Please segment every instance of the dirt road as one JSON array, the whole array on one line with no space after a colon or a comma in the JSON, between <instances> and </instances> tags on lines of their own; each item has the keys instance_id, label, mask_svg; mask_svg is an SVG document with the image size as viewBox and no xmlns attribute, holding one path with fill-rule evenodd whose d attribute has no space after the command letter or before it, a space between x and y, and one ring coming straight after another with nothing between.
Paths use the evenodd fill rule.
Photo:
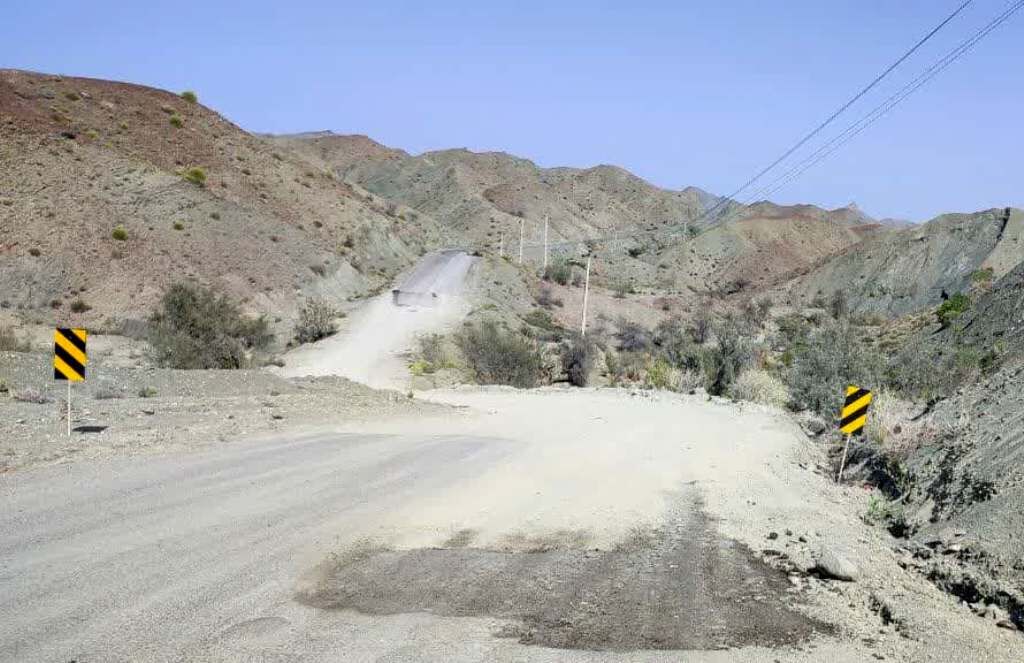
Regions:
<instances>
[{"instance_id":1,"label":"dirt road","mask_svg":"<svg viewBox=\"0 0 1024 663\"><path fill-rule=\"evenodd\" d=\"M879 534L860 524L849 501L860 499L809 470L806 443L791 424L774 413L672 395L636 395L614 390L537 391L469 390L434 394L436 399L467 407L444 414L293 436L283 434L187 453L93 460L0 475L0 661L795 661L932 660L1012 660L1014 636L964 616L950 598L895 565ZM761 558L806 566L810 548L823 543L842 548L862 567L858 582L838 584L769 568ZM878 617L871 600L885 601L887 618Z\"/></svg>"},{"instance_id":2,"label":"dirt road","mask_svg":"<svg viewBox=\"0 0 1024 663\"><path fill-rule=\"evenodd\" d=\"M353 315L336 335L315 343L302 346L285 355L285 366L280 372L283 376L296 377L314 375L340 375L376 388L406 389L411 378L402 355L414 345L417 335L442 331L463 318L470 308L460 295L465 279L474 259L462 251L446 251L425 256L397 288L402 294L400 306L391 292L377 296Z\"/></svg>"}]
</instances>

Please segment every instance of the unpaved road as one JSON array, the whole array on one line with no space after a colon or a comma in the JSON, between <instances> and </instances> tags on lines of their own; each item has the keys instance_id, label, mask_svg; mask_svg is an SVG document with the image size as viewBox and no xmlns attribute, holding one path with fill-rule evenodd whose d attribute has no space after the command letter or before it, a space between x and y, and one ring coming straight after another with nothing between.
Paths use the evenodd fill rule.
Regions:
<instances>
[{"instance_id":1,"label":"unpaved road","mask_svg":"<svg viewBox=\"0 0 1024 663\"><path fill-rule=\"evenodd\" d=\"M316 343L300 346L284 356L285 365L279 373L289 377L339 375L376 388L406 389L411 379L403 356L414 344L418 335L443 331L463 318L470 308L460 295L474 258L461 251L443 251L425 256L398 286L409 304L396 306L391 292L378 295L350 317L338 334Z\"/></svg>"},{"instance_id":2,"label":"unpaved road","mask_svg":"<svg viewBox=\"0 0 1024 663\"><path fill-rule=\"evenodd\" d=\"M862 525L855 515L863 496L833 486L805 466L812 452L793 425L777 413L684 397L587 390L460 390L431 396L468 409L402 421L362 424L302 436L282 434L188 453L91 460L0 475L0 660L7 661L719 661L865 661L877 654L889 660L1014 660L1018 638L972 616L926 582L896 566L879 533ZM845 549L863 568L858 583L838 584L774 572L758 560L783 553L799 564L819 540ZM889 614L884 621L871 610L872 601L884 601Z\"/></svg>"}]
</instances>

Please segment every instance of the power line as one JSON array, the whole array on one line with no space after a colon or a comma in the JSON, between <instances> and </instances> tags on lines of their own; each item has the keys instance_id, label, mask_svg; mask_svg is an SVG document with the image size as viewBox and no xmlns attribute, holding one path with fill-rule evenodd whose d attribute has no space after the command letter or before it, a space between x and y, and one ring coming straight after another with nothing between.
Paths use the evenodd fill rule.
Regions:
<instances>
[{"instance_id":1,"label":"power line","mask_svg":"<svg viewBox=\"0 0 1024 663\"><path fill-rule=\"evenodd\" d=\"M829 125L840 115L872 89L929 40L947 24L964 10L974 0L966 0L950 14L872 81L834 112L824 121L802 138L768 166L764 168L733 192L725 197L708 212L713 213L717 207L734 198L799 149Z\"/></svg>"},{"instance_id":2,"label":"power line","mask_svg":"<svg viewBox=\"0 0 1024 663\"><path fill-rule=\"evenodd\" d=\"M871 111L773 181L750 196L743 204L748 204L755 200L766 198L796 179L805 172L841 148L856 136L890 112L896 106L949 66L961 58L986 36L1005 22L1024 6L1024 1L1017 1L1000 15L924 71L916 78Z\"/></svg>"},{"instance_id":3,"label":"power line","mask_svg":"<svg viewBox=\"0 0 1024 663\"><path fill-rule=\"evenodd\" d=\"M793 167L745 200L743 204L748 204L756 198L763 198L777 191L832 154L874 123L886 115L901 102L964 55L989 34L1010 18L1024 6L1024 0L1017 0L1006 10L928 68L900 90ZM678 223L672 228L641 231L615 237L598 237L550 244L551 248L581 246L589 243L674 232L680 227ZM731 196L720 199L718 203L687 223L697 223L711 215L717 208L728 202L737 202Z\"/></svg>"}]
</instances>

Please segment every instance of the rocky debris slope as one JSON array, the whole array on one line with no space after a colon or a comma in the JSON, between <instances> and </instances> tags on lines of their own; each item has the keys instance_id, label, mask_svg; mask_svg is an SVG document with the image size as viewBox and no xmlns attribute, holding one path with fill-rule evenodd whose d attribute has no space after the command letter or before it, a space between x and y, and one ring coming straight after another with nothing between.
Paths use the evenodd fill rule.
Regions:
<instances>
[{"instance_id":1,"label":"rocky debris slope","mask_svg":"<svg viewBox=\"0 0 1024 663\"><path fill-rule=\"evenodd\" d=\"M293 316L302 296L322 296L338 300L363 294L382 287L424 251L440 243L434 220L346 184L314 163L248 133L206 107L169 92L130 84L0 69L0 306L32 312L35 317L95 326L100 323L112 325L146 311L170 283L187 278L212 284L247 302L250 309L286 319Z\"/></svg>"},{"instance_id":2,"label":"rocky debris slope","mask_svg":"<svg viewBox=\"0 0 1024 663\"><path fill-rule=\"evenodd\" d=\"M991 377L961 390L957 395L938 405L926 422L933 434L909 456L906 465L914 486L906 500L907 519L917 530L912 539L915 563L938 584L971 604L992 605L1006 612L1015 626L1024 630L1024 494L1024 394L1019 387L1024 379L1024 360L1012 361Z\"/></svg>"},{"instance_id":3,"label":"rocky debris slope","mask_svg":"<svg viewBox=\"0 0 1024 663\"><path fill-rule=\"evenodd\" d=\"M974 274L991 267L993 278L998 279L1024 258L1024 211L1011 208L998 208L970 214L945 214L922 225L872 237L847 249L841 254L793 282L786 288L796 301L807 302L819 296L829 297L838 290L846 292L852 311L892 315L902 315L925 307L938 305L944 296L969 289Z\"/></svg>"}]
</instances>

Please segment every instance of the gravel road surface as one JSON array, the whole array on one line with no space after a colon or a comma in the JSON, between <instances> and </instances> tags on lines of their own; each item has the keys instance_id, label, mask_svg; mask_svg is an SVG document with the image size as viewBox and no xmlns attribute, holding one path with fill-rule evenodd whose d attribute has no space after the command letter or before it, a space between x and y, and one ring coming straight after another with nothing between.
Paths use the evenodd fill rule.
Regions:
<instances>
[{"instance_id":1,"label":"gravel road surface","mask_svg":"<svg viewBox=\"0 0 1024 663\"><path fill-rule=\"evenodd\" d=\"M638 661L865 661L877 654L889 660L1012 660L1017 637L974 617L924 580L898 567L881 534L856 519L864 496L830 484L807 463L815 452L792 424L776 412L695 398L604 390L540 390L529 392L495 389L432 393L431 397L463 408L303 435L280 432L227 445L133 457L103 457L0 474L0 661ZM854 584L819 579L807 572L812 549L825 544L842 551L861 568Z\"/></svg>"}]
</instances>

